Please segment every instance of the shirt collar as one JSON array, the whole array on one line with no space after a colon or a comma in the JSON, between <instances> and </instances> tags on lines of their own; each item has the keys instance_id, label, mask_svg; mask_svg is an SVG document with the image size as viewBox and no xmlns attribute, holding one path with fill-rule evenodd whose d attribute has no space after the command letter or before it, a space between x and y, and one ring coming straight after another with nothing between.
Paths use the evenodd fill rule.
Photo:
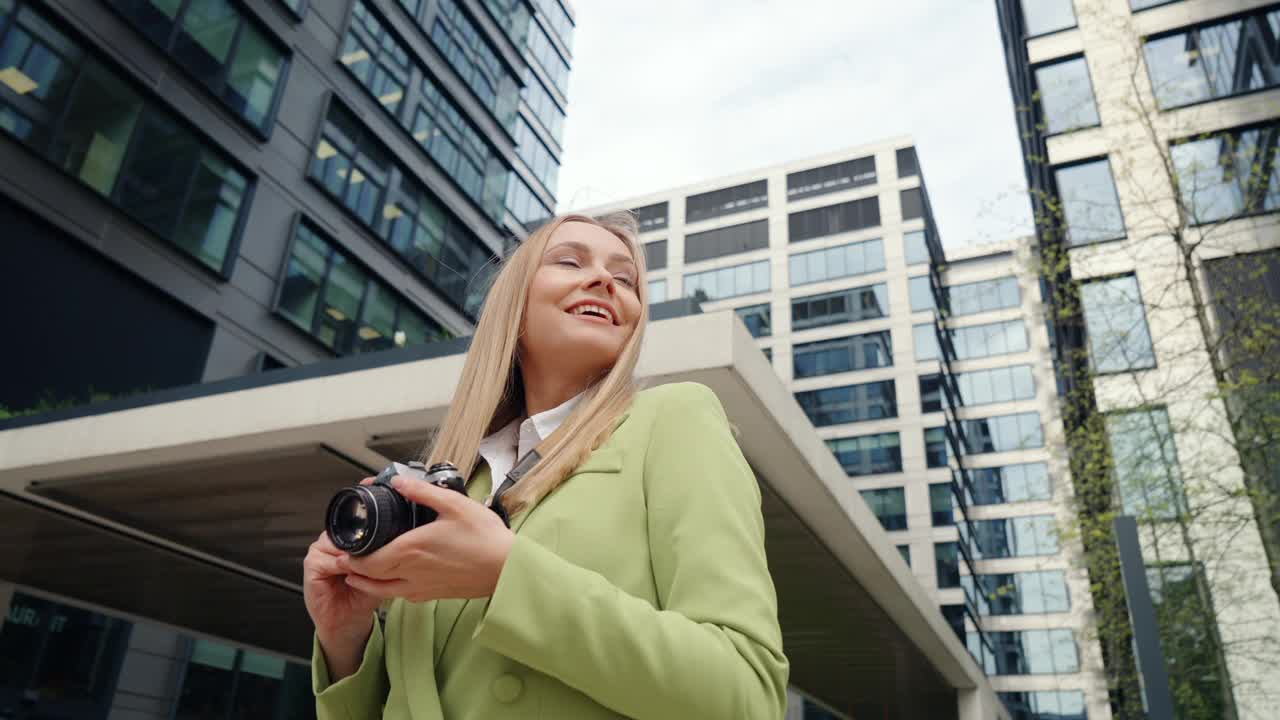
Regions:
<instances>
[{"instance_id":1,"label":"shirt collar","mask_svg":"<svg viewBox=\"0 0 1280 720\"><path fill-rule=\"evenodd\" d=\"M580 393L562 404L523 420L516 418L500 429L482 439L477 450L492 466L494 459L512 454L522 456L556 431L584 396Z\"/></svg>"}]
</instances>

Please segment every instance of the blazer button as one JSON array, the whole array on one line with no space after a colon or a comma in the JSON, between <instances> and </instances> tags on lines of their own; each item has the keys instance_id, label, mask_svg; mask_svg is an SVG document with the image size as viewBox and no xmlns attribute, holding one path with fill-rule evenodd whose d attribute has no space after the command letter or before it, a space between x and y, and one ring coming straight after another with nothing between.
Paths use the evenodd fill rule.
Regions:
<instances>
[{"instance_id":1,"label":"blazer button","mask_svg":"<svg viewBox=\"0 0 1280 720\"><path fill-rule=\"evenodd\" d=\"M520 677L510 674L504 674L497 677L492 683L491 690L494 698L501 703L508 704L514 702L522 694L523 688L523 682Z\"/></svg>"}]
</instances>

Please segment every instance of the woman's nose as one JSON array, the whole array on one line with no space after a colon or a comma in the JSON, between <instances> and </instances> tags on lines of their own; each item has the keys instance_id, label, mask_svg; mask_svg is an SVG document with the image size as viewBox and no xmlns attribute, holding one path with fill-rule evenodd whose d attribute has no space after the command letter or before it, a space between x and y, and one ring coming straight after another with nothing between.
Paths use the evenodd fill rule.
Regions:
<instances>
[{"instance_id":1,"label":"woman's nose","mask_svg":"<svg viewBox=\"0 0 1280 720\"><path fill-rule=\"evenodd\" d=\"M611 295L616 292L616 282L611 273L607 268L596 268L587 284L587 288L593 288L597 286L601 286Z\"/></svg>"}]
</instances>

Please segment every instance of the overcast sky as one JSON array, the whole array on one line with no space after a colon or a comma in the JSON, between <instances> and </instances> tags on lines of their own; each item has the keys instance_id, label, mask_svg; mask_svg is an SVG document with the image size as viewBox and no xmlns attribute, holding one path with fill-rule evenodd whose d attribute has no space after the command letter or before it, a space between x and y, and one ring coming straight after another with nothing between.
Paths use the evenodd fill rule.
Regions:
<instances>
[{"instance_id":1,"label":"overcast sky","mask_svg":"<svg viewBox=\"0 0 1280 720\"><path fill-rule=\"evenodd\" d=\"M913 135L944 245L957 246L1030 234L1031 223L1010 95L993 0L653 0L639 3L615 0L571 0L577 14L563 160L558 189L559 210L586 207L901 135Z\"/></svg>"}]
</instances>

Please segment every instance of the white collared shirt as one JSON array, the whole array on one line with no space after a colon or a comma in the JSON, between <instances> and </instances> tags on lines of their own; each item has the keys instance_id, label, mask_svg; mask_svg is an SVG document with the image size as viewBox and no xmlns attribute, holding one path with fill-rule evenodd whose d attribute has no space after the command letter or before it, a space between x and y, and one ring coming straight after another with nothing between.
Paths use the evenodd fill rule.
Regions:
<instances>
[{"instance_id":1,"label":"white collared shirt","mask_svg":"<svg viewBox=\"0 0 1280 720\"><path fill-rule=\"evenodd\" d=\"M517 461L524 456L560 427L583 396L579 394L558 406L522 420L513 420L502 428L481 440L477 451L490 467L491 481L490 499Z\"/></svg>"}]
</instances>

